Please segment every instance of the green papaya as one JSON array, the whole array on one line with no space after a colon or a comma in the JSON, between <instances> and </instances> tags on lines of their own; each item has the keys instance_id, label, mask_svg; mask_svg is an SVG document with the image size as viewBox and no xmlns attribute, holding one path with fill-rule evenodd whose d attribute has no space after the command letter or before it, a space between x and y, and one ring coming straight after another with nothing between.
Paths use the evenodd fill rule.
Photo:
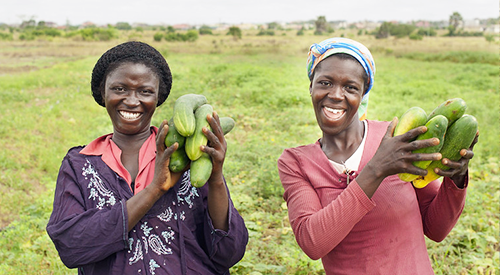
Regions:
<instances>
[{"instance_id":1,"label":"green papaya","mask_svg":"<svg viewBox=\"0 0 500 275\"><path fill-rule=\"evenodd\" d=\"M448 118L448 125L452 124L458 119L464 115L467 108L467 106L464 100L460 98L452 98L454 99L449 99L442 103L433 110L429 115L428 120L432 118L437 115L442 115Z\"/></svg>"},{"instance_id":2,"label":"green papaya","mask_svg":"<svg viewBox=\"0 0 500 275\"><path fill-rule=\"evenodd\" d=\"M190 162L190 160L187 155L184 149L184 147L178 147L176 151L174 151L170 157L169 168L172 172L180 172L184 170Z\"/></svg>"},{"instance_id":3,"label":"green papaya","mask_svg":"<svg viewBox=\"0 0 500 275\"><path fill-rule=\"evenodd\" d=\"M235 126L235 120L230 117L222 117L219 119L221 128L224 135L225 135L231 131Z\"/></svg>"},{"instance_id":4,"label":"green papaya","mask_svg":"<svg viewBox=\"0 0 500 275\"><path fill-rule=\"evenodd\" d=\"M201 156L197 160L191 161L190 172L190 179L192 185L198 188L203 186L208 180L211 175L213 167L212 159L208 154L203 152ZM228 117L220 117L220 124L224 135L230 132L235 126L235 122L232 118Z\"/></svg>"},{"instance_id":5,"label":"green papaya","mask_svg":"<svg viewBox=\"0 0 500 275\"><path fill-rule=\"evenodd\" d=\"M165 139L165 145L168 147L172 146L176 141L179 145L179 148L184 146L186 138L178 133L178 132L173 121L173 118L171 118L168 122L169 129Z\"/></svg>"},{"instance_id":6,"label":"green papaya","mask_svg":"<svg viewBox=\"0 0 500 275\"><path fill-rule=\"evenodd\" d=\"M478 128L478 124L477 120L474 116L465 114L448 127L440 153L442 154L442 158L446 158L452 161L458 161L463 156L459 155L461 150L470 148L475 138ZM436 161L432 161L427 168L428 174L423 177L419 177L412 181L413 185L417 188L423 188L432 181L441 177L434 172L434 168L439 168L442 170L449 170L450 168L442 163L441 159Z\"/></svg>"},{"instance_id":7,"label":"green papaya","mask_svg":"<svg viewBox=\"0 0 500 275\"><path fill-rule=\"evenodd\" d=\"M191 162L190 171L190 179L192 186L199 188L203 186L208 180L212 172L213 166L211 158L207 153L203 153L198 159Z\"/></svg>"},{"instance_id":8,"label":"green papaya","mask_svg":"<svg viewBox=\"0 0 500 275\"><path fill-rule=\"evenodd\" d=\"M439 152L443 146L445 134L447 130L448 124L448 119L442 115L438 115L430 119L425 125L427 127L427 131L419 135L415 140L422 140L434 138L439 138L439 144L434 146L427 147L415 150L411 153L422 153L426 154ZM404 181L410 182L418 177L418 175L416 175L405 173L400 173L399 178ZM425 161L417 161L413 162L414 166L424 169L426 169L432 161L430 159Z\"/></svg>"},{"instance_id":9,"label":"green papaya","mask_svg":"<svg viewBox=\"0 0 500 275\"><path fill-rule=\"evenodd\" d=\"M400 117L398 123L395 128L393 136L397 136L405 133L413 129L424 125L427 121L427 114L422 108L418 107L411 107Z\"/></svg>"},{"instance_id":10,"label":"green papaya","mask_svg":"<svg viewBox=\"0 0 500 275\"><path fill-rule=\"evenodd\" d=\"M173 118L175 124L178 132L185 137L191 136L194 133L196 125L195 115L194 114L197 108L202 105L207 103L207 99L204 95L194 94L186 94L179 97L174 103Z\"/></svg>"},{"instance_id":11,"label":"green papaya","mask_svg":"<svg viewBox=\"0 0 500 275\"><path fill-rule=\"evenodd\" d=\"M209 104L205 104L197 108L195 115L195 121L196 119L195 129L192 135L186 138L185 149L188 156L191 160L195 160L199 158L202 154L200 147L207 144L208 140L202 131L203 127L211 128L207 120L207 115L213 113L213 107Z\"/></svg>"}]
</instances>

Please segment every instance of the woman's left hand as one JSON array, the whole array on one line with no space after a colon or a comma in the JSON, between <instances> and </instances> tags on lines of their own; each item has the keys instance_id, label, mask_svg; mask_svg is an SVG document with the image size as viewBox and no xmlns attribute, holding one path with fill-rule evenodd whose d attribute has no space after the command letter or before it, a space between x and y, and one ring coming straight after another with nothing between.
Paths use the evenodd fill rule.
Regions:
<instances>
[{"instance_id":1,"label":"woman's left hand","mask_svg":"<svg viewBox=\"0 0 500 275\"><path fill-rule=\"evenodd\" d=\"M223 165L227 148L227 144L220 123L218 114L214 111L212 115L207 115L207 120L212 130L206 128L202 129L208 140L207 146L202 146L201 150L211 156L213 166L211 175L208 181L209 190L208 193L208 211L212 221L214 228L220 229L226 231L228 230L228 212L229 202L228 195L223 176Z\"/></svg>"},{"instance_id":2,"label":"woman's left hand","mask_svg":"<svg viewBox=\"0 0 500 275\"><path fill-rule=\"evenodd\" d=\"M213 165L212 173L207 183L218 183L223 184L223 165L225 158L227 148L227 144L221 127L219 118L218 113L214 111L212 115L207 115L207 120L212 130L206 129L208 128L203 128L203 132L207 138L208 142L207 146L202 146L201 150L206 153L211 157Z\"/></svg>"},{"instance_id":3,"label":"woman's left hand","mask_svg":"<svg viewBox=\"0 0 500 275\"><path fill-rule=\"evenodd\" d=\"M174 151L178 149L178 142L167 148L165 144L165 139L169 129L168 123L165 119L159 128L156 140L156 151L155 169L152 184L157 186L162 192L166 192L175 185L182 175L182 172L178 173L174 173L169 170L170 157Z\"/></svg>"},{"instance_id":4,"label":"woman's left hand","mask_svg":"<svg viewBox=\"0 0 500 275\"><path fill-rule=\"evenodd\" d=\"M452 161L446 158L442 158L442 163L452 169L447 170L443 170L435 167L436 174L446 177L451 178L456 185L460 188L464 187L466 177L468 169L468 164L471 158L472 159L474 155L473 148L478 141L479 132L477 132L474 140L471 146L467 149L463 149L460 151L461 159L457 161Z\"/></svg>"}]
</instances>

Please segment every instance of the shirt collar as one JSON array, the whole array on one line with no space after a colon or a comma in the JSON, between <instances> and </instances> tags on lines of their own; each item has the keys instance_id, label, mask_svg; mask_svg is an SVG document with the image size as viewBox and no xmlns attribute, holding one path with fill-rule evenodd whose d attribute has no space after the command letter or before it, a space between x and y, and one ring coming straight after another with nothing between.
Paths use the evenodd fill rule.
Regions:
<instances>
[{"instance_id":1,"label":"shirt collar","mask_svg":"<svg viewBox=\"0 0 500 275\"><path fill-rule=\"evenodd\" d=\"M112 140L112 133L97 138L84 147L79 153L84 155L95 156L101 156L101 159L114 171L121 177L126 180L129 184L133 181L129 173L123 165L121 161L121 150ZM151 168L151 164L154 160L156 156L156 136L158 132L158 128L154 126L151 126L151 134L143 144L139 152L139 171L137 180L141 182L143 187L148 183L146 182L142 183L142 175L141 171L147 169L154 169L154 164ZM143 173L147 175L149 173Z\"/></svg>"}]
</instances>

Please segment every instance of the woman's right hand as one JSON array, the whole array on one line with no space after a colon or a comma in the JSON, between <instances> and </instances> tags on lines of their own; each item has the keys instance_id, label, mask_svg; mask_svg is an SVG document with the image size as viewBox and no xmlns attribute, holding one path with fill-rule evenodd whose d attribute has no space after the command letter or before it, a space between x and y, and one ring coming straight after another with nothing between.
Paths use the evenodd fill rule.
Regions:
<instances>
[{"instance_id":1,"label":"woman's right hand","mask_svg":"<svg viewBox=\"0 0 500 275\"><path fill-rule=\"evenodd\" d=\"M394 130L398 122L398 118L394 118L391 122L375 154L358 176L357 181L367 194L371 197L382 181L385 178L391 175L402 173L408 173L421 176L425 176L427 171L413 165L414 161L439 160L443 157L440 153L432 153L428 154L420 153L412 153L412 151L423 148L434 146L439 144L439 139L435 138L420 140L413 140L419 135L426 132L427 128L423 126L418 127L398 136L393 137ZM368 188L365 190L362 185Z\"/></svg>"},{"instance_id":2,"label":"woman's right hand","mask_svg":"<svg viewBox=\"0 0 500 275\"><path fill-rule=\"evenodd\" d=\"M169 165L170 157L174 151L178 149L178 143L175 143L171 146L167 148L165 144L165 139L168 132L168 123L165 119L160 126L158 134L156 140L156 156L154 176L152 183L162 192L166 192L175 185L180 178L183 172L174 173L169 170Z\"/></svg>"},{"instance_id":3,"label":"woman's right hand","mask_svg":"<svg viewBox=\"0 0 500 275\"><path fill-rule=\"evenodd\" d=\"M166 119L161 125L156 140L156 155L154 175L152 182L141 191L130 198L127 202L128 224L128 231L130 231L151 208L158 199L165 194L168 190L174 186L179 179L182 173L171 173L169 169L169 163L171 154L178 148L178 143L166 148L164 141L167 133L168 133L168 125Z\"/></svg>"},{"instance_id":4,"label":"woman's right hand","mask_svg":"<svg viewBox=\"0 0 500 275\"><path fill-rule=\"evenodd\" d=\"M413 162L417 161L434 160L440 160L443 156L439 153L432 153L428 154L418 153L412 153L412 151L419 149L438 145L440 141L438 138L434 138L422 140L413 140L419 135L426 132L428 130L424 125L411 130L399 136L393 137L394 130L398 122L398 118L394 118L388 127L387 131L380 144L380 145L371 161L377 166L377 176L384 178L391 175L402 173L408 173L416 175L425 176L427 171L413 165Z\"/></svg>"}]
</instances>

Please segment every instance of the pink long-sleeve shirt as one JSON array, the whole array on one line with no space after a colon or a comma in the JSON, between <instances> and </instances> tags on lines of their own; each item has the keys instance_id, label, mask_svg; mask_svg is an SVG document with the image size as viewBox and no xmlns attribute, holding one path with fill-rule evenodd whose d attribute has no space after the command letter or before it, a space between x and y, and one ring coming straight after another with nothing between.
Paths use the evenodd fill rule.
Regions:
<instances>
[{"instance_id":1,"label":"pink long-sleeve shirt","mask_svg":"<svg viewBox=\"0 0 500 275\"><path fill-rule=\"evenodd\" d=\"M299 246L312 260L321 258L326 274L434 274L427 252L424 235L437 242L444 239L456 223L463 209L465 203L466 189L460 189L448 178L444 178L443 182L435 181L421 189L416 189L409 183L401 181L397 175L386 177L370 200L356 182L356 176L374 155L390 122L371 121L367 120L367 138L359 168L349 179L347 185L347 175L338 173L332 166L320 146L319 141L313 144L286 149L278 160L279 175L285 191L284 196L288 206L290 222Z\"/></svg>"}]
</instances>

